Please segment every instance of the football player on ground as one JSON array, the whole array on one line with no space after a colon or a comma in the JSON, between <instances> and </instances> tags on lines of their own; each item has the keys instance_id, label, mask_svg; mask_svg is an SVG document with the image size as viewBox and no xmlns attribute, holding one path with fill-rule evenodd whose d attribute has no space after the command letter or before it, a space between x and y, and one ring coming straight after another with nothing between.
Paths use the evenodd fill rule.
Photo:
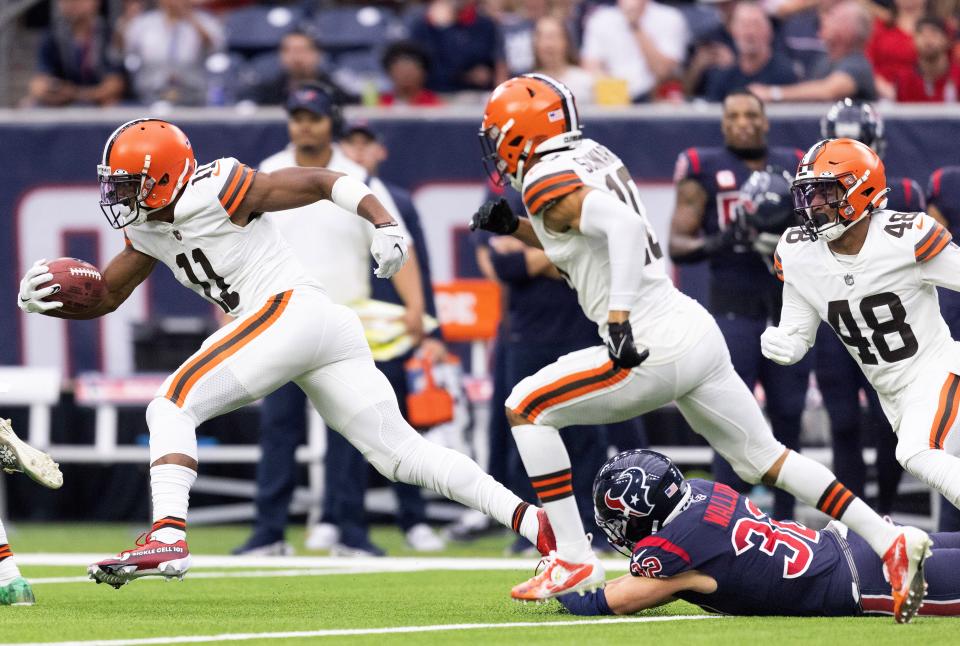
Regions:
<instances>
[{"instance_id":1,"label":"football player on ground","mask_svg":"<svg viewBox=\"0 0 960 646\"><path fill-rule=\"evenodd\" d=\"M557 546L542 573L513 588L513 598L538 600L604 585L604 572L587 539L572 493L570 459L556 429L577 424L611 423L630 419L675 400L685 419L749 482L763 482L784 488L803 501L844 522L860 533L888 565L899 619L910 620L923 598L922 562L929 550L929 537L919 529L891 527L842 485L826 467L788 449L775 440L750 390L736 374L721 333L708 311L677 290L664 272L661 248L645 215L636 185L620 159L605 147L582 136L574 99L568 88L548 76L533 74L510 79L495 89L487 104L480 135L498 182L508 181L521 191L529 218L518 218L503 201L487 202L474 217L470 227L511 235L543 250L576 290L582 309L597 325L605 344L568 354L517 384L506 402L507 414L524 465L556 532Z\"/></svg>"},{"instance_id":2,"label":"football player on ground","mask_svg":"<svg viewBox=\"0 0 960 646\"><path fill-rule=\"evenodd\" d=\"M607 583L606 588L583 596L572 594L558 598L572 613L580 615L627 615L681 598L709 611L737 615L847 616L894 613L884 564L865 541L837 521L831 521L823 531L815 531L793 521L778 521L764 514L752 501L725 485L699 479L686 480L667 457L654 451L636 450L620 453L605 464L593 482L596 522L615 549L631 557L630 573ZM960 615L960 533L933 534L936 547L924 566L929 589L919 615Z\"/></svg>"},{"instance_id":3,"label":"football player on ground","mask_svg":"<svg viewBox=\"0 0 960 646\"><path fill-rule=\"evenodd\" d=\"M960 346L953 340L940 312L936 286L960 291L960 248L951 242L951 232L923 212L905 213L884 209L887 186L883 162L871 148L850 138L819 141L803 157L793 184L794 204L803 225L787 230L776 248L775 265L784 284L784 302L780 326L767 328L761 339L762 354L781 364L791 364L801 359L812 346L820 320L826 321L845 345L879 395L881 405L897 436L896 458L907 471L941 493L955 506L960 506L960 433L956 432L960 402Z\"/></svg>"},{"instance_id":4,"label":"football player on ground","mask_svg":"<svg viewBox=\"0 0 960 646\"><path fill-rule=\"evenodd\" d=\"M145 412L149 428L153 525L143 544L90 566L90 577L117 587L141 576L182 577L190 565L186 526L189 492L198 474L196 426L206 420L255 401L291 381L303 389L324 420L346 437L385 477L425 487L489 515L527 538L545 552L553 545L545 514L505 489L466 456L428 442L401 417L394 392L384 376L375 367L357 315L344 306L333 304L319 283L310 277L269 219L258 217L265 212L283 211L327 199L371 222L376 228L371 248L379 278L394 276L407 258L407 243L397 223L362 182L329 169L291 167L268 173L255 171L235 159L226 157L198 167L188 139L176 125L156 119L138 119L122 125L107 140L99 168L101 207L112 226L123 231L127 247L102 271L107 294L98 306L71 317L60 309L62 303L42 300L58 291L59 285L42 286L52 278L42 262L29 269L21 284L19 303L23 310L68 318L93 318L115 310L151 272L158 259L168 266L181 283L236 318L211 336L162 386Z\"/></svg>"},{"instance_id":5,"label":"football player on ground","mask_svg":"<svg viewBox=\"0 0 960 646\"><path fill-rule=\"evenodd\" d=\"M53 489L58 489L62 486L63 478L58 466L48 455L23 442L13 431L11 420L0 419L0 469L6 473L24 473L43 486ZM29 583L21 574L8 541L5 529L0 519L0 605L25 606L35 605L35 598Z\"/></svg>"}]
</instances>

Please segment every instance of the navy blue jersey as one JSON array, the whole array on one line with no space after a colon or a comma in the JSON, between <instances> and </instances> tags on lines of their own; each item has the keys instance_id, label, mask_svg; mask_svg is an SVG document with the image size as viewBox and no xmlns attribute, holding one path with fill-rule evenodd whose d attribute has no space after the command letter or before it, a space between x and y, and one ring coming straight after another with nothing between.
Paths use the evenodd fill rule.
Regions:
<instances>
[{"instance_id":1,"label":"navy blue jersey","mask_svg":"<svg viewBox=\"0 0 960 646\"><path fill-rule=\"evenodd\" d=\"M766 319L771 317L773 310L779 310L779 302L770 294L778 294L782 287L770 273L760 256L745 244L710 256L709 262L711 276L709 308L714 315L734 314ZM675 172L675 182L690 179L701 185L707 194L702 226L704 235L716 234L733 225L740 189L752 172L745 162L724 146L711 148L689 148L680 154ZM803 153L797 149L773 147L768 150L767 165L781 168L793 174Z\"/></svg>"},{"instance_id":2,"label":"navy blue jersey","mask_svg":"<svg viewBox=\"0 0 960 646\"><path fill-rule=\"evenodd\" d=\"M926 207L926 201L923 190L918 182L910 178L904 177L889 177L886 182L891 190L887 195L887 209L899 212L910 213L925 211Z\"/></svg>"},{"instance_id":3,"label":"navy blue jersey","mask_svg":"<svg viewBox=\"0 0 960 646\"><path fill-rule=\"evenodd\" d=\"M850 562L838 535L830 531L817 532L792 521L776 521L766 515L747 498L725 485L691 478L691 498L687 508L658 532L638 542L631 560L631 573L635 576L667 578L692 569L716 579L718 589L709 595L685 591L675 596L714 612L742 615L789 615L830 616L856 614L859 607Z\"/></svg>"},{"instance_id":4,"label":"navy blue jersey","mask_svg":"<svg viewBox=\"0 0 960 646\"><path fill-rule=\"evenodd\" d=\"M960 233L960 166L945 166L934 171L931 175L928 182L926 196L927 203L936 206L949 223L949 229L956 239Z\"/></svg>"}]
</instances>

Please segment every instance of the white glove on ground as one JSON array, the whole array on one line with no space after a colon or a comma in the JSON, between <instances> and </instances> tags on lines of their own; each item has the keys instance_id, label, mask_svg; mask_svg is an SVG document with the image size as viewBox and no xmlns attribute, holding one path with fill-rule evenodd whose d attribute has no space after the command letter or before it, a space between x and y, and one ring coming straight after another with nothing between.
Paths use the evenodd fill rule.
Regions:
<instances>
[{"instance_id":1,"label":"white glove on ground","mask_svg":"<svg viewBox=\"0 0 960 646\"><path fill-rule=\"evenodd\" d=\"M58 283L41 289L37 289L39 285L54 279L45 263L45 258L34 263L21 280L18 298L18 306L26 313L43 313L63 306L63 302L47 302L40 300L59 291L61 287Z\"/></svg>"},{"instance_id":2,"label":"white glove on ground","mask_svg":"<svg viewBox=\"0 0 960 646\"><path fill-rule=\"evenodd\" d=\"M374 274L379 278L389 278L398 272L408 257L408 243L398 224L393 224L375 229L370 251L378 266Z\"/></svg>"}]
</instances>

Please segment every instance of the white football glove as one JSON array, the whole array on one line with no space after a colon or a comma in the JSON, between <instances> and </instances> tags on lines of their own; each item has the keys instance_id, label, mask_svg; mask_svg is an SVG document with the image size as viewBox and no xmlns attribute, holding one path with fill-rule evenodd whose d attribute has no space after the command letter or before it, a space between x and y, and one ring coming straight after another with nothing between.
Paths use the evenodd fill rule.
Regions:
<instances>
[{"instance_id":1,"label":"white football glove","mask_svg":"<svg viewBox=\"0 0 960 646\"><path fill-rule=\"evenodd\" d=\"M389 278L398 272L408 257L408 243L398 224L393 224L375 229L370 251L378 266L374 274L380 278Z\"/></svg>"},{"instance_id":2,"label":"white football glove","mask_svg":"<svg viewBox=\"0 0 960 646\"><path fill-rule=\"evenodd\" d=\"M761 336L761 352L763 356L781 365L792 365L799 361L805 354L802 341L794 337L796 329L792 328L783 329L779 327L768 327Z\"/></svg>"},{"instance_id":3,"label":"white football glove","mask_svg":"<svg viewBox=\"0 0 960 646\"><path fill-rule=\"evenodd\" d=\"M45 263L46 259L40 259L26 273L21 281L18 299L18 306L26 313L44 313L63 306L63 302L47 302L40 300L59 291L61 286L56 284L37 290L38 286L53 279L53 277Z\"/></svg>"}]
</instances>

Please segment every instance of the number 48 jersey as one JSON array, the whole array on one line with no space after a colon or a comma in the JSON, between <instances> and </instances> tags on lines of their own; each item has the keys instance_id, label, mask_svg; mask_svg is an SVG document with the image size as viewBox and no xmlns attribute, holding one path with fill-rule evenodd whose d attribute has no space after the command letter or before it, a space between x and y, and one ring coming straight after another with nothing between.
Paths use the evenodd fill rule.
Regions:
<instances>
[{"instance_id":1,"label":"number 48 jersey","mask_svg":"<svg viewBox=\"0 0 960 646\"><path fill-rule=\"evenodd\" d=\"M869 227L864 245L856 256L842 256L831 251L824 240L812 241L798 228L789 229L781 238L774 257L775 272L784 283L784 303L780 328L795 328L809 345L813 344L819 319L827 322L846 346L880 396L888 415L896 416L896 403L900 392L932 368L944 366L956 371L958 351L940 312L936 286L941 285L956 289L960 283L960 248L951 243L951 233L925 213L902 213L884 210L875 212L865 226Z\"/></svg>"},{"instance_id":2,"label":"number 48 jersey","mask_svg":"<svg viewBox=\"0 0 960 646\"><path fill-rule=\"evenodd\" d=\"M306 273L302 265L269 219L256 216L243 228L229 220L239 206L253 182L255 171L233 158L223 158L197 168L176 204L173 223L150 221L124 228L126 243L138 251L153 257L167 265L179 282L232 316L241 316L257 311L269 297L301 284L317 284Z\"/></svg>"},{"instance_id":3,"label":"number 48 jersey","mask_svg":"<svg viewBox=\"0 0 960 646\"><path fill-rule=\"evenodd\" d=\"M609 193L630 208L631 214L624 216L640 218L646 229L646 240L635 252L643 255L645 264L642 274L642 282L630 316L635 341L643 347L652 348L648 364L669 362L701 338L707 328L709 315L693 301L677 290L665 272L662 249L647 217L636 186L623 162L603 145L585 138L574 148L545 155L524 177L522 197L532 225L547 256L577 292L579 302L585 314L598 325L600 336L606 339L611 274L610 260L605 241L588 237L576 231L556 232L545 227L542 215L547 208L570 193L584 187Z\"/></svg>"}]
</instances>

